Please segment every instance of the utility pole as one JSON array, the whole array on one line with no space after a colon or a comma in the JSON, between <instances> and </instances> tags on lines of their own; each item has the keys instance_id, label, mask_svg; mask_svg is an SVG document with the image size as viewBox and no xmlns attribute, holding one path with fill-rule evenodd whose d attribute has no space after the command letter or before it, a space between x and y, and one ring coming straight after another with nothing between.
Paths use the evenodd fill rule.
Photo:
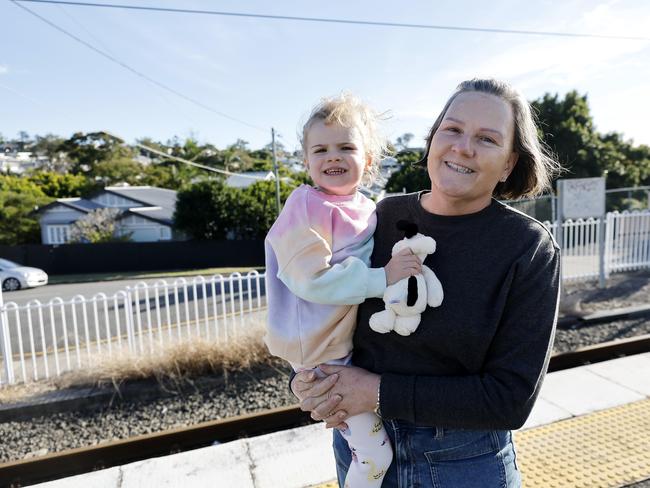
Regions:
<instances>
[{"instance_id":1,"label":"utility pole","mask_svg":"<svg viewBox=\"0 0 650 488\"><path fill-rule=\"evenodd\" d=\"M276 197L277 215L279 216L281 210L280 195L280 190L279 171L277 159L276 155L275 132L274 128L271 128L272 136L272 150L274 171L275 179L276 193Z\"/></svg>"}]
</instances>

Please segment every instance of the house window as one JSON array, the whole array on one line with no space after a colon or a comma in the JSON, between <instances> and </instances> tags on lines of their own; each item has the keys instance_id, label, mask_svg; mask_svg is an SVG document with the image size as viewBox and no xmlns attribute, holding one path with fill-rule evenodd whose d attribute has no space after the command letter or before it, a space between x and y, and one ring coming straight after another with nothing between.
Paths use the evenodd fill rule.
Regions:
<instances>
[{"instance_id":1,"label":"house window","mask_svg":"<svg viewBox=\"0 0 650 488\"><path fill-rule=\"evenodd\" d=\"M160 227L160 239L163 240L170 240L171 238L171 229L168 227Z\"/></svg>"},{"instance_id":2,"label":"house window","mask_svg":"<svg viewBox=\"0 0 650 488\"><path fill-rule=\"evenodd\" d=\"M48 244L63 244L68 242L69 238L70 226L68 225L48 225Z\"/></svg>"}]
</instances>

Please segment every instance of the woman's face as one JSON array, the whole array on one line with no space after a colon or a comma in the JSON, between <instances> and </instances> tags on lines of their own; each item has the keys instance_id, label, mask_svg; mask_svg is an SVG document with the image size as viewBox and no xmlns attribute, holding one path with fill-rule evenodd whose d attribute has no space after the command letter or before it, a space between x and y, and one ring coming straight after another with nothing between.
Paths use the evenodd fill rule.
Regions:
<instances>
[{"instance_id":1,"label":"woman's face","mask_svg":"<svg viewBox=\"0 0 650 488\"><path fill-rule=\"evenodd\" d=\"M456 215L476 212L489 205L493 191L500 180L507 178L517 161L517 154L513 152L514 124L512 106L497 96L478 92L466 92L458 95L452 102L432 139L427 162L428 171L432 184L432 191L428 199L430 209L437 213Z\"/></svg>"}]
</instances>

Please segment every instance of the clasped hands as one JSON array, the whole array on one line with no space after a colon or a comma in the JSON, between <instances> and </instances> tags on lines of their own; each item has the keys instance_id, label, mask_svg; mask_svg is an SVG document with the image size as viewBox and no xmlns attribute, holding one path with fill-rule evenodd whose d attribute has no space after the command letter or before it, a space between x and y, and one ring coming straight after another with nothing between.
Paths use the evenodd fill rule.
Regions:
<instances>
[{"instance_id":1,"label":"clasped hands","mask_svg":"<svg viewBox=\"0 0 650 488\"><path fill-rule=\"evenodd\" d=\"M376 405L380 376L357 367L322 364L318 368L328 376L319 379L313 370L302 371L295 376L291 384L291 389L299 400L301 410L311 412L311 418L318 421L324 421L327 428L347 429L345 419L363 412L373 411Z\"/></svg>"}]
</instances>

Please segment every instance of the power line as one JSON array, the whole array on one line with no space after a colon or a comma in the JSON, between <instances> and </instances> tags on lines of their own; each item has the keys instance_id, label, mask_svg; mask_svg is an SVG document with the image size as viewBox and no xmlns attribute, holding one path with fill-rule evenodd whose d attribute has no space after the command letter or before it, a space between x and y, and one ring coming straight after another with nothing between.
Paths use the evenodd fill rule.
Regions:
<instances>
[{"instance_id":1,"label":"power line","mask_svg":"<svg viewBox=\"0 0 650 488\"><path fill-rule=\"evenodd\" d=\"M138 147L147 151L165 158L173 160L202 169L230 176L236 176L248 179L261 180L265 178L263 177L243 174L241 173L236 173L204 165L182 158L165 153L152 147L136 142L131 145ZM103 130L102 133L114 139L120 143L124 143L124 139L108 131Z\"/></svg>"},{"instance_id":2,"label":"power line","mask_svg":"<svg viewBox=\"0 0 650 488\"><path fill-rule=\"evenodd\" d=\"M262 128L226 114L180 92L136 69L105 52L59 26L28 8L22 5L16 0L9 0L14 4L52 27L62 33L95 52L100 55L152 84L210 112L230 120L267 133L267 129Z\"/></svg>"},{"instance_id":3,"label":"power line","mask_svg":"<svg viewBox=\"0 0 650 488\"><path fill-rule=\"evenodd\" d=\"M386 27L438 30L461 31L527 35L609 39L616 40L626 40L649 41L650 37L593 34L544 31L521 30L471 27L443 25L402 23L330 18L292 16L204 10L127 5L119 4L107 4L87 2L81 2L58 0L10 0L16 2L26 2L52 4L61 4L77 6L107 8L174 13L209 15L295 21L330 23Z\"/></svg>"}]
</instances>

